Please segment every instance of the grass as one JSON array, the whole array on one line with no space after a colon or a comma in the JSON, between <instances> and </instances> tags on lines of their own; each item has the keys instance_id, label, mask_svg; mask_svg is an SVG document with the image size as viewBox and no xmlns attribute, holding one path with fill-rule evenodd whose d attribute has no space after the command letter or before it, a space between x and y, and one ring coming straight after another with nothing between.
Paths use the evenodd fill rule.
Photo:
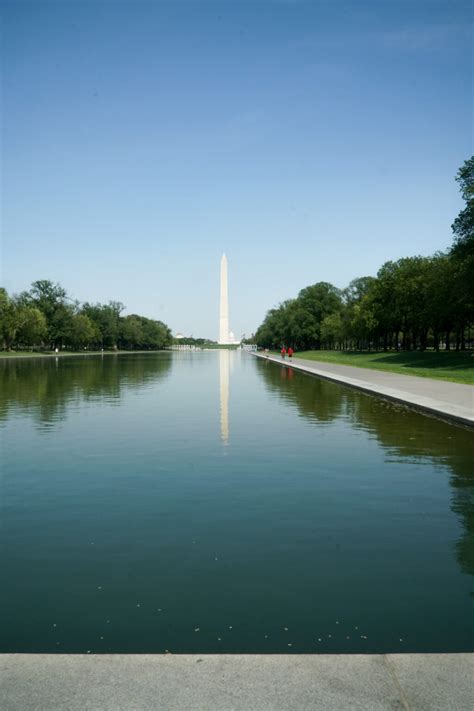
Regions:
<instances>
[{"instance_id":1,"label":"grass","mask_svg":"<svg viewBox=\"0 0 474 711\"><path fill-rule=\"evenodd\" d=\"M296 353L294 357L324 362L386 371L408 375L437 379L474 385L474 352L458 352L450 351L437 353L433 351L419 352L363 352L341 351L308 351Z\"/></svg>"}]
</instances>

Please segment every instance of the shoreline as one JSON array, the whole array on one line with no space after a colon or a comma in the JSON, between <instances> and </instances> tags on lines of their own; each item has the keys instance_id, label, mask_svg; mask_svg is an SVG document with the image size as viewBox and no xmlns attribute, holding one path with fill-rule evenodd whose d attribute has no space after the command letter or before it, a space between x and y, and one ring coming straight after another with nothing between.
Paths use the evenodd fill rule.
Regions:
<instances>
[{"instance_id":1,"label":"shoreline","mask_svg":"<svg viewBox=\"0 0 474 711\"><path fill-rule=\"evenodd\" d=\"M443 710L462 711L471 707L474 690L474 653L404 654L343 655L315 654L272 654L105 654L101 655L71 654L0 654L0 678L4 708L10 711L23 711L37 709L80 711L85 708L115 711L132 709L181 711L192 710L213 711L258 709L262 711L317 709L323 711L389 711L395 709L410 711Z\"/></svg>"},{"instance_id":2,"label":"shoreline","mask_svg":"<svg viewBox=\"0 0 474 711\"><path fill-rule=\"evenodd\" d=\"M254 353L255 357L284 367L290 368L364 392L370 395L402 404L426 415L430 415L454 424L474 428L474 386L408 375L402 375L380 370L305 360L283 360L277 356Z\"/></svg>"},{"instance_id":3,"label":"shoreline","mask_svg":"<svg viewBox=\"0 0 474 711\"><path fill-rule=\"evenodd\" d=\"M20 353L11 352L7 354L7 352L0 352L0 361L16 360L32 358L58 358L84 356L102 356L132 354L152 354L168 352L167 348L158 350L122 350L112 351L108 350L100 351L90 351L60 352L56 353L52 351L40 352L18 352Z\"/></svg>"}]
</instances>

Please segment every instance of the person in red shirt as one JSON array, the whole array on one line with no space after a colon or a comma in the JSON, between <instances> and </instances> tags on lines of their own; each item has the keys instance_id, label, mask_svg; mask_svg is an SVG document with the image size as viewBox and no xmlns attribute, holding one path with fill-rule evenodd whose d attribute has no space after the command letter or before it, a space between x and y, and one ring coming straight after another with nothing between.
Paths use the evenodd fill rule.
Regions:
<instances>
[{"instance_id":1,"label":"person in red shirt","mask_svg":"<svg viewBox=\"0 0 474 711\"><path fill-rule=\"evenodd\" d=\"M284 345L281 349L281 356L284 360L287 351L286 350L285 346Z\"/></svg>"},{"instance_id":2,"label":"person in red shirt","mask_svg":"<svg viewBox=\"0 0 474 711\"><path fill-rule=\"evenodd\" d=\"M290 347L289 346L287 353L288 353L288 357L291 359L293 355L294 352L292 348Z\"/></svg>"}]
</instances>

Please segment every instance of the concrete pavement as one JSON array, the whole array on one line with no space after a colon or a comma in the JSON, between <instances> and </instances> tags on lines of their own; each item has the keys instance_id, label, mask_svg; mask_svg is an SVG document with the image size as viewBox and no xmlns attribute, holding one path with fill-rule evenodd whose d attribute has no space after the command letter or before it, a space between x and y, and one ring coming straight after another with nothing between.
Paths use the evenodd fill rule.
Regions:
<instances>
[{"instance_id":1,"label":"concrete pavement","mask_svg":"<svg viewBox=\"0 0 474 711\"><path fill-rule=\"evenodd\" d=\"M474 706L474 654L311 655L56 655L0 654L0 706L3 711L113 711L153 710L180 711L290 711L310 710L361 711L466 711Z\"/></svg>"},{"instance_id":2,"label":"concrete pavement","mask_svg":"<svg viewBox=\"0 0 474 711\"><path fill-rule=\"evenodd\" d=\"M444 419L456 421L474 428L474 386L414 376L396 374L391 372L354 367L297 358L283 360L280 356L269 355L268 357L261 353L254 353L258 357L267 360L352 387L368 393L408 405L413 408L436 415Z\"/></svg>"}]
</instances>

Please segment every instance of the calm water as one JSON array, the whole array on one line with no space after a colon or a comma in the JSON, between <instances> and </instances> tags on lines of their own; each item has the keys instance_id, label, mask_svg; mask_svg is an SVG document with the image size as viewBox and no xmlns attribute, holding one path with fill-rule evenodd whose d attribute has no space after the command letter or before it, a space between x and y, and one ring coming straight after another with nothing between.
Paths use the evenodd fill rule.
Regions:
<instances>
[{"instance_id":1,"label":"calm water","mask_svg":"<svg viewBox=\"0 0 474 711\"><path fill-rule=\"evenodd\" d=\"M474 508L473 433L237 352L215 352L135 355L0 362L0 424L2 440L1 521L0 651L33 652L315 652L474 651Z\"/></svg>"}]
</instances>

